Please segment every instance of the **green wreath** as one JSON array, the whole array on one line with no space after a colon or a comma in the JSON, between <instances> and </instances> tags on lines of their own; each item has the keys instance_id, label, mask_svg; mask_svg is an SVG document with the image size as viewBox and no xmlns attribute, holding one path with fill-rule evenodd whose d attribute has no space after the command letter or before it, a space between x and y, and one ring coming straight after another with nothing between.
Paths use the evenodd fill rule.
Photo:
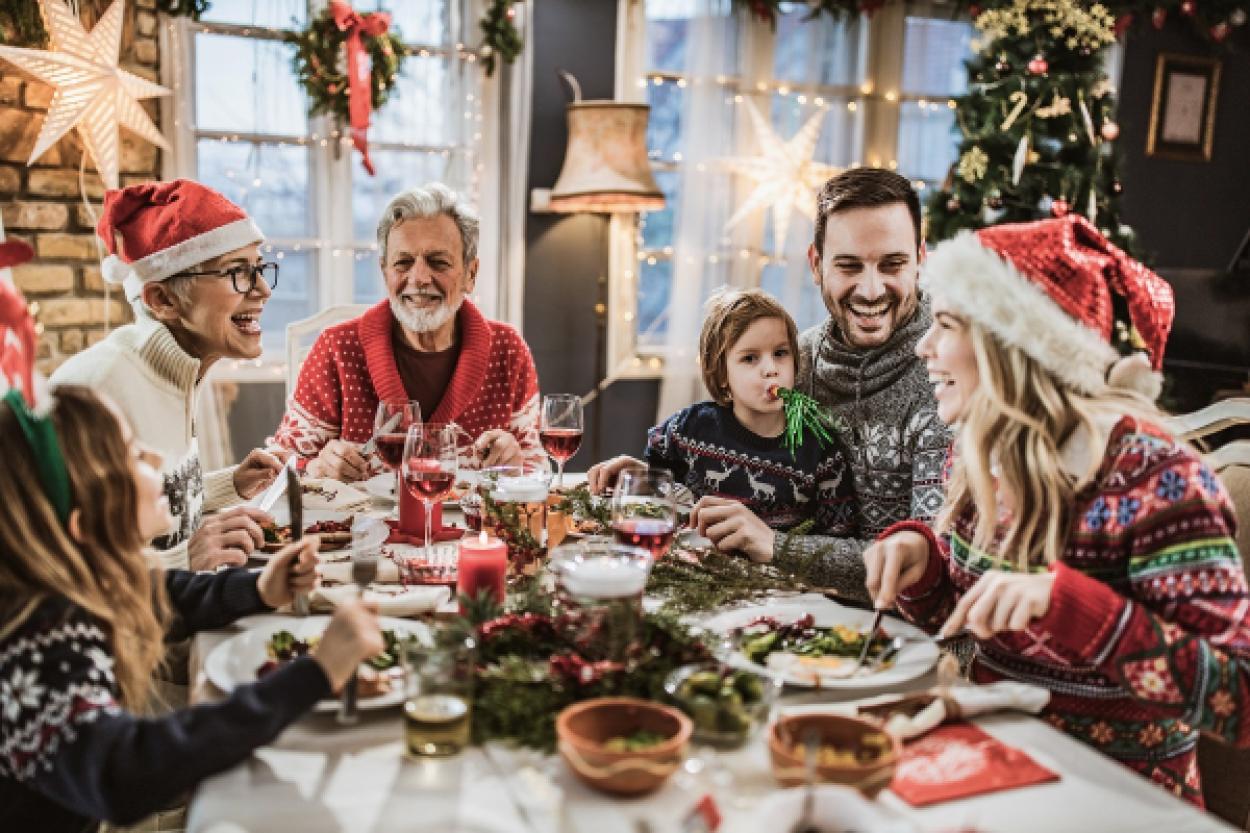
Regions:
<instances>
[{"instance_id":1,"label":"green wreath","mask_svg":"<svg viewBox=\"0 0 1250 833\"><path fill-rule=\"evenodd\" d=\"M304 31L290 36L289 40L296 48L293 60L293 68L310 101L309 114L313 116L324 114L332 115L344 124L349 123L349 101L345 51L346 33L338 29L328 8L309 23ZM406 52L402 39L391 30L377 37L362 35L362 42L371 59L371 106L375 113L385 104L396 82Z\"/></svg>"}]
</instances>

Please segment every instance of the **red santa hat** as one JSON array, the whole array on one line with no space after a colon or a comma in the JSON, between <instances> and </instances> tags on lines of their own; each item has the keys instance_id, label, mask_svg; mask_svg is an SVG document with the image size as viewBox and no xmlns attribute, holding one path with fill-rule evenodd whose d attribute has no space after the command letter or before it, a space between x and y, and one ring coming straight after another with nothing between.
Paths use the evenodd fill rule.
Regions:
<instances>
[{"instance_id":1,"label":"red santa hat","mask_svg":"<svg viewBox=\"0 0 1250 833\"><path fill-rule=\"evenodd\" d=\"M34 367L37 348L37 332L27 304L18 288L0 279L0 396L11 389L17 389L31 406L35 405L36 393ZM22 264L34 257L30 246L20 241L0 242L0 269Z\"/></svg>"},{"instance_id":2,"label":"red santa hat","mask_svg":"<svg viewBox=\"0 0 1250 833\"><path fill-rule=\"evenodd\" d=\"M1175 314L1171 285L1110 242L1083 216L1069 215L1061 219L993 226L974 232L965 231L935 247L922 268L921 286L925 291L995 335L1002 342L1023 351L1073 389L1092 395L1112 387L1132 389L1153 398L1158 396L1164 347ZM1145 349L1147 356L1121 357L1111 342L1114 326L1113 296L1123 297L1136 343Z\"/></svg>"},{"instance_id":3,"label":"red santa hat","mask_svg":"<svg viewBox=\"0 0 1250 833\"><path fill-rule=\"evenodd\" d=\"M97 231L110 253L102 265L103 276L110 282L124 285L128 299L136 299L145 283L163 280L207 261L265 239L260 229L243 210L217 191L194 181L180 179L166 182L147 182L107 192Z\"/></svg>"}]
</instances>

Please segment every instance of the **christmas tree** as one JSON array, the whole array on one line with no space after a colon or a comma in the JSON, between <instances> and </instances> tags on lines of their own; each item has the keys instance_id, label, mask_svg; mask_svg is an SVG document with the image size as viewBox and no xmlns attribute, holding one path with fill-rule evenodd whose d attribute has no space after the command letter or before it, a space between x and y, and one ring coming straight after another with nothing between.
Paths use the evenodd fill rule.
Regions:
<instances>
[{"instance_id":1,"label":"christmas tree","mask_svg":"<svg viewBox=\"0 0 1250 833\"><path fill-rule=\"evenodd\" d=\"M1112 86L1102 69L1104 53L1115 40L1115 19L1105 7L1064 0L1011 0L972 10L979 37L974 43L975 57L968 62L969 92L956 100L955 112L961 137L958 158L944 184L930 199L927 208L929 242L947 239L962 229L1062 216L1074 210L1083 213L1122 249L1137 254L1132 230L1120 221L1118 201L1123 186L1118 178L1119 156L1115 145L1120 129L1113 119L1115 105Z\"/></svg>"}]
</instances>

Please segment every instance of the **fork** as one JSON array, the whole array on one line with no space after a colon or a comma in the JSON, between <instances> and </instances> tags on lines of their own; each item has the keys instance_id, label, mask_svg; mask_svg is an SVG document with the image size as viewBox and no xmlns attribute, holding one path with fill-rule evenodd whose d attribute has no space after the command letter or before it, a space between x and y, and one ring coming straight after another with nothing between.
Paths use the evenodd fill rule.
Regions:
<instances>
[{"instance_id":1,"label":"fork","mask_svg":"<svg viewBox=\"0 0 1250 833\"><path fill-rule=\"evenodd\" d=\"M879 609L874 612L869 628L864 632L864 644L861 650L854 666L851 670L851 674L857 672L863 665L869 652L873 637L880 627L882 619L884 614L884 610Z\"/></svg>"},{"instance_id":2,"label":"fork","mask_svg":"<svg viewBox=\"0 0 1250 833\"><path fill-rule=\"evenodd\" d=\"M351 563L351 574L353 583L358 587L358 598L363 598L365 590L373 583L377 576L378 570L379 555L376 549L353 555ZM354 672L343 689L340 711L337 716L337 722L346 726L358 722L357 703L357 676Z\"/></svg>"}]
</instances>

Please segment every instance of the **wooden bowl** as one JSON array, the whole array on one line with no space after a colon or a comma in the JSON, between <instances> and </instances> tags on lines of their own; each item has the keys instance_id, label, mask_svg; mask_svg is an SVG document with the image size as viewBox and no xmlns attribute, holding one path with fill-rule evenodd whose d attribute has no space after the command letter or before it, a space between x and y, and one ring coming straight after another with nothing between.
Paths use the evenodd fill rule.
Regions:
<instances>
[{"instance_id":1,"label":"wooden bowl","mask_svg":"<svg viewBox=\"0 0 1250 833\"><path fill-rule=\"evenodd\" d=\"M556 728L559 751L566 764L586 784L600 791L619 796L641 795L656 790L682 765L693 727L691 721L678 710L652 702L634 698L621 697L592 699L566 707L557 717ZM665 736L667 740L641 750L613 751L603 746L611 738L626 737L638 731L646 731Z\"/></svg>"},{"instance_id":2,"label":"wooden bowl","mask_svg":"<svg viewBox=\"0 0 1250 833\"><path fill-rule=\"evenodd\" d=\"M801 748L802 740L810 730L815 730L822 746L829 745L841 750L858 751L865 748L865 739L871 735L885 736L886 740L884 751L867 761L817 764L814 775L819 782L840 784L856 788L868 798L873 798L889 784L901 754L901 745L897 738L883 731L879 725L863 719L831 714L803 714L780 717L769 730L768 742L774 777L785 787L798 786L806 782L806 770Z\"/></svg>"}]
</instances>

